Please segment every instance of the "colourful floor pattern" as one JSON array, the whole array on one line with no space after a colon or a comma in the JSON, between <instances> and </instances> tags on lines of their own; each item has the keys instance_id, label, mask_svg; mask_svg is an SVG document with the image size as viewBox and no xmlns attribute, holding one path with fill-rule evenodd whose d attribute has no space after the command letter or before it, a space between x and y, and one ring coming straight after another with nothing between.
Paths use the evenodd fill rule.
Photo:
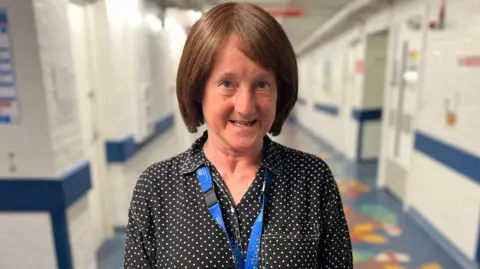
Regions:
<instances>
[{"instance_id":1,"label":"colourful floor pattern","mask_svg":"<svg viewBox=\"0 0 480 269\"><path fill-rule=\"evenodd\" d=\"M288 130L287 135L291 146L315 154L325 160L335 175L342 198L352 240L355 269L460 269L460 265L447 253L434 242L432 238L415 223L402 209L401 204L386 192L375 187L377 163L355 164L336 154L333 150L304 130L293 127L296 131Z\"/></svg>"},{"instance_id":2,"label":"colourful floor pattern","mask_svg":"<svg viewBox=\"0 0 480 269\"><path fill-rule=\"evenodd\" d=\"M445 259L438 254L444 255L442 250L438 248L426 234L423 236L425 240L420 241L416 234L423 232L407 221L406 216L402 216L401 208L394 206L395 201L379 190L373 189L357 180L351 180L339 183L339 187L345 204L345 211L350 229L351 238L354 248L354 256L355 268L362 269L402 269L406 268L425 269L460 268L450 259ZM374 197L383 196L384 203L379 203Z\"/></svg>"}]
</instances>

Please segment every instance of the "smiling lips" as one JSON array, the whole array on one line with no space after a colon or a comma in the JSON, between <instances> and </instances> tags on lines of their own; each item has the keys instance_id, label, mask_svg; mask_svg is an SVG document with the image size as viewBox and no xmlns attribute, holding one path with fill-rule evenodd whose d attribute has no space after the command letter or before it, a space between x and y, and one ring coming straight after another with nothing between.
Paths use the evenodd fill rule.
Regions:
<instances>
[{"instance_id":1,"label":"smiling lips","mask_svg":"<svg viewBox=\"0 0 480 269\"><path fill-rule=\"evenodd\" d=\"M237 126L244 127L248 127L254 125L257 121L258 120L248 121L241 121L229 120L231 123Z\"/></svg>"}]
</instances>

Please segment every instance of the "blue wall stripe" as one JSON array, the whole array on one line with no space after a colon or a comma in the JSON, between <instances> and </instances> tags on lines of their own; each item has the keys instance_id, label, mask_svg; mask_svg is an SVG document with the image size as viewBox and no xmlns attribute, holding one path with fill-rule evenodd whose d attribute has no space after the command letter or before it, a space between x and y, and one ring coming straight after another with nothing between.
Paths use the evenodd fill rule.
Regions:
<instances>
[{"instance_id":1,"label":"blue wall stripe","mask_svg":"<svg viewBox=\"0 0 480 269\"><path fill-rule=\"evenodd\" d=\"M330 104L315 103L315 105L314 106L317 111L327 113L325 114L329 114L333 116L337 116L339 112L338 113L338 108L336 105Z\"/></svg>"},{"instance_id":2,"label":"blue wall stripe","mask_svg":"<svg viewBox=\"0 0 480 269\"><path fill-rule=\"evenodd\" d=\"M382 114L382 110L380 109L368 109L362 110L358 109L354 109L353 111L352 109L352 118L358 122L359 126L357 136L357 150L356 154L357 158L357 161L362 162L367 162L376 161L377 159L364 160L362 157L363 147L363 138L364 126L365 122L370 121L376 121L381 120Z\"/></svg>"},{"instance_id":3,"label":"blue wall stripe","mask_svg":"<svg viewBox=\"0 0 480 269\"><path fill-rule=\"evenodd\" d=\"M20 179L2 179L0 182L0 211L45 211L56 210L64 207L63 195L62 190L62 185L60 180L55 180L41 179L37 180L33 179L32 180Z\"/></svg>"},{"instance_id":4,"label":"blue wall stripe","mask_svg":"<svg viewBox=\"0 0 480 269\"><path fill-rule=\"evenodd\" d=\"M381 108L379 109L367 109L363 110L355 109L352 111L352 117L356 120L360 122L362 122L372 120L380 120L382 116L382 110Z\"/></svg>"},{"instance_id":5,"label":"blue wall stripe","mask_svg":"<svg viewBox=\"0 0 480 269\"><path fill-rule=\"evenodd\" d=\"M480 183L480 158L461 149L448 144L430 136L420 132L416 132L415 137L415 149L440 162L444 165L462 174L475 182Z\"/></svg>"},{"instance_id":6,"label":"blue wall stripe","mask_svg":"<svg viewBox=\"0 0 480 269\"><path fill-rule=\"evenodd\" d=\"M57 264L59 269L73 269L72 256L70 246L68 226L68 221L67 214L66 210L57 210L50 213L51 218L53 234L54 234L54 243L56 252L56 256Z\"/></svg>"},{"instance_id":7,"label":"blue wall stripe","mask_svg":"<svg viewBox=\"0 0 480 269\"><path fill-rule=\"evenodd\" d=\"M0 179L0 211L51 211L64 209L75 202L88 192L91 186L90 164L87 162L75 168L75 171L64 176L59 179L48 179L44 178L32 179Z\"/></svg>"},{"instance_id":8,"label":"blue wall stripe","mask_svg":"<svg viewBox=\"0 0 480 269\"><path fill-rule=\"evenodd\" d=\"M152 142L153 140L161 135L167 130L174 125L174 116L170 115L157 122L154 128L154 133L142 142L137 145L137 147L136 151L140 150L145 146Z\"/></svg>"},{"instance_id":9,"label":"blue wall stripe","mask_svg":"<svg viewBox=\"0 0 480 269\"><path fill-rule=\"evenodd\" d=\"M32 211L49 212L52 224L52 229L55 247L57 264L59 269L73 269L68 228L67 210L69 206L73 204L85 195L92 187L91 181L90 164L85 161L63 175L59 178L15 179L0 179L0 211L14 212Z\"/></svg>"},{"instance_id":10,"label":"blue wall stripe","mask_svg":"<svg viewBox=\"0 0 480 269\"><path fill-rule=\"evenodd\" d=\"M92 187L90 172L90 166L87 164L79 167L72 173L68 175L62 180L63 196L64 201L65 205L65 209L72 205L86 194Z\"/></svg>"},{"instance_id":11,"label":"blue wall stripe","mask_svg":"<svg viewBox=\"0 0 480 269\"><path fill-rule=\"evenodd\" d=\"M123 162L128 159L132 156L134 155L136 148L135 142L133 136L129 136L129 137L123 140L119 141L107 141L106 144L106 153L108 162L113 162L111 163L119 162Z\"/></svg>"},{"instance_id":12,"label":"blue wall stripe","mask_svg":"<svg viewBox=\"0 0 480 269\"><path fill-rule=\"evenodd\" d=\"M478 226L478 231L477 235L478 235L477 243L476 260L477 263L480 264L480 220Z\"/></svg>"},{"instance_id":13,"label":"blue wall stripe","mask_svg":"<svg viewBox=\"0 0 480 269\"><path fill-rule=\"evenodd\" d=\"M162 134L172 126L174 122L174 118L173 114L172 114L159 121L155 124L154 131L152 134L143 141L139 143L135 143L133 136L131 136L121 141L106 141L106 149L107 161L110 163L122 163L128 160L144 147L152 142L156 138Z\"/></svg>"}]
</instances>

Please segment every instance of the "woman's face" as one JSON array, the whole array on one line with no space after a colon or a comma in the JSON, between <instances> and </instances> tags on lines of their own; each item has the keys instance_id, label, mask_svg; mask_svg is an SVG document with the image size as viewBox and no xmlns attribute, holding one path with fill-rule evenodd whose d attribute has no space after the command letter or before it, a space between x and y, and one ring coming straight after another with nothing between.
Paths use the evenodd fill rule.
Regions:
<instances>
[{"instance_id":1,"label":"woman's face","mask_svg":"<svg viewBox=\"0 0 480 269\"><path fill-rule=\"evenodd\" d=\"M206 84L202 102L203 112L209 133L209 137L220 142L229 149L236 151L242 151L247 150L262 142L263 138L271 128L275 118L277 94L277 88L275 75L248 58L239 48L241 40L235 35L230 35L224 42L218 53L212 72Z\"/></svg>"}]
</instances>

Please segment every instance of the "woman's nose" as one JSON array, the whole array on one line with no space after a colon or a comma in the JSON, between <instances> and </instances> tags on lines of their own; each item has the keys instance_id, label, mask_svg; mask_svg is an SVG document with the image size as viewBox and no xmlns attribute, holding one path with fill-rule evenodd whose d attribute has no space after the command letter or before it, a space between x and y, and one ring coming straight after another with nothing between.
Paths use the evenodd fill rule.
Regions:
<instances>
[{"instance_id":1,"label":"woman's nose","mask_svg":"<svg viewBox=\"0 0 480 269\"><path fill-rule=\"evenodd\" d=\"M247 118L253 116L255 113L255 98L250 88L244 87L237 92L235 100L235 108L236 112Z\"/></svg>"}]
</instances>

